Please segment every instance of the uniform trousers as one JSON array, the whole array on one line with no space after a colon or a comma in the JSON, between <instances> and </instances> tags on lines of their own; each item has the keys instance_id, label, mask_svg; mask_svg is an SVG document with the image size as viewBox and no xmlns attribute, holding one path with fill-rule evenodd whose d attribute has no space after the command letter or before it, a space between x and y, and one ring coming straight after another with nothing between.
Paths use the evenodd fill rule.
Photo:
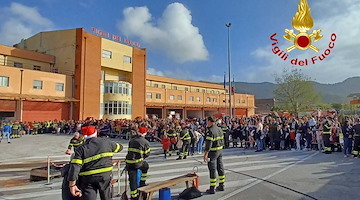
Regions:
<instances>
[{"instance_id":1,"label":"uniform trousers","mask_svg":"<svg viewBox=\"0 0 360 200\"><path fill-rule=\"evenodd\" d=\"M111 181L112 177L111 173L107 172L100 175L82 176L79 179L79 184L82 195L81 199L88 200L96 200L97 198L97 193L98 191L101 199L102 200L111 200Z\"/></svg>"},{"instance_id":2,"label":"uniform trousers","mask_svg":"<svg viewBox=\"0 0 360 200\"><path fill-rule=\"evenodd\" d=\"M208 167L210 175L210 186L212 187L216 186L217 180L216 175L216 171L217 171L219 178L219 182L220 184L224 184L225 180L225 175L224 168L222 160L222 155L223 151L221 150L217 150L219 151L210 151L208 155L208 157L210 160L208 163Z\"/></svg>"}]
</instances>

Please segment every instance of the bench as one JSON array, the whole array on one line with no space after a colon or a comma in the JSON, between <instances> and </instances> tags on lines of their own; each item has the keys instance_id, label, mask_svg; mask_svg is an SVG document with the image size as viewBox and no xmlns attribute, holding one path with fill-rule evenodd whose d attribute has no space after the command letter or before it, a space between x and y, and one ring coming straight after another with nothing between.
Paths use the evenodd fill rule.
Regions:
<instances>
[{"instance_id":1,"label":"bench","mask_svg":"<svg viewBox=\"0 0 360 200\"><path fill-rule=\"evenodd\" d=\"M186 186L186 188L189 188L190 187L189 182L192 181L192 186L197 187L198 187L197 183L196 183L195 179L199 178L197 177L199 176L194 173L190 173L186 175L185 175L170 179L170 180L163 181L152 183L146 186L138 188L138 190L140 193L139 199L144 199L144 195L146 197L147 194L147 200L151 200L154 192L155 192L161 189L171 187L183 182L185 182Z\"/></svg>"}]
</instances>

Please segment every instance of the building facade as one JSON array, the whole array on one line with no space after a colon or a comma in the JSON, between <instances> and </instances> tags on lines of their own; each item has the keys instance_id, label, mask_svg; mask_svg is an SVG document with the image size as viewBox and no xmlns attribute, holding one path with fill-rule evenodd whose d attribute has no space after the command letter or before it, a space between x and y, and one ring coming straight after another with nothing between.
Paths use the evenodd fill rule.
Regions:
<instances>
[{"instance_id":1,"label":"building facade","mask_svg":"<svg viewBox=\"0 0 360 200\"><path fill-rule=\"evenodd\" d=\"M126 118L130 119L139 116L143 117L145 114L145 80L146 58L146 50L136 48L107 39L87 32L82 28L77 29L63 30L38 33L16 45L19 48L51 55L55 57L56 61L53 65L53 71L59 73L74 76L74 98L78 100L74 105L72 112L74 120L82 120L88 117L113 119Z\"/></svg>"},{"instance_id":2,"label":"building facade","mask_svg":"<svg viewBox=\"0 0 360 200\"><path fill-rule=\"evenodd\" d=\"M146 74L146 50L116 42L114 38L104 37L104 32L92 34L87 32L82 28L75 29L42 32L23 40L12 47L0 46L0 116L26 121L64 119L82 120L91 117L98 119L133 119L139 117L165 117L169 116L183 118L201 118L212 115L229 115L229 104L228 95L221 84L174 79ZM234 94L232 100L234 116L249 116L254 114L254 96L245 94Z\"/></svg>"},{"instance_id":3,"label":"building facade","mask_svg":"<svg viewBox=\"0 0 360 200\"><path fill-rule=\"evenodd\" d=\"M148 74L146 80L146 108L147 116L151 117L154 115L160 118L166 117L189 118L203 118L207 116L218 115L229 115L229 102L228 95L221 84L202 82L189 81L158 76ZM232 97L233 112L234 116L250 116L255 114L254 95L242 94L235 94Z\"/></svg>"},{"instance_id":4,"label":"building facade","mask_svg":"<svg viewBox=\"0 0 360 200\"><path fill-rule=\"evenodd\" d=\"M72 117L70 112L72 104L77 101L72 96L72 87L73 77L68 75L52 73L55 61L55 57L50 55L15 48L6 46L0 45L0 119L9 119L25 121L30 121L39 120L43 121L51 119L71 119Z\"/></svg>"}]
</instances>

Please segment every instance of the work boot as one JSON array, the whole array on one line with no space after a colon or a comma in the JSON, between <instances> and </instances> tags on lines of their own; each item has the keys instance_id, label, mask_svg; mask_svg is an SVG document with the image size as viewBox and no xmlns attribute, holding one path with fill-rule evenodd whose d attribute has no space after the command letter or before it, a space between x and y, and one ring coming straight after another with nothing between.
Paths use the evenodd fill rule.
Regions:
<instances>
[{"instance_id":1,"label":"work boot","mask_svg":"<svg viewBox=\"0 0 360 200\"><path fill-rule=\"evenodd\" d=\"M221 184L220 185L216 187L216 191L224 191L224 186L225 185Z\"/></svg>"},{"instance_id":2,"label":"work boot","mask_svg":"<svg viewBox=\"0 0 360 200\"><path fill-rule=\"evenodd\" d=\"M215 194L214 186L209 186L211 187L207 190L206 191L207 194Z\"/></svg>"},{"instance_id":3,"label":"work boot","mask_svg":"<svg viewBox=\"0 0 360 200\"><path fill-rule=\"evenodd\" d=\"M175 160L182 160L182 157L179 157Z\"/></svg>"},{"instance_id":4,"label":"work boot","mask_svg":"<svg viewBox=\"0 0 360 200\"><path fill-rule=\"evenodd\" d=\"M186 159L187 157L188 156L184 156L183 159Z\"/></svg>"}]
</instances>

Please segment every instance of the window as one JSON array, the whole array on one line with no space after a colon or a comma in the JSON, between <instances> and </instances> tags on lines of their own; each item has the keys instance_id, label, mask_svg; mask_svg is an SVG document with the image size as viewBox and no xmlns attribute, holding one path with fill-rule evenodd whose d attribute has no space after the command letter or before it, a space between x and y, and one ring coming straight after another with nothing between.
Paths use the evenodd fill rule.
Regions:
<instances>
[{"instance_id":1,"label":"window","mask_svg":"<svg viewBox=\"0 0 360 200\"><path fill-rule=\"evenodd\" d=\"M103 48L102 53L102 58L106 58L111 59L112 57L112 52L107 50L104 50Z\"/></svg>"},{"instance_id":2,"label":"window","mask_svg":"<svg viewBox=\"0 0 360 200\"><path fill-rule=\"evenodd\" d=\"M213 102L216 103L217 102L217 98L213 98Z\"/></svg>"},{"instance_id":3,"label":"window","mask_svg":"<svg viewBox=\"0 0 360 200\"><path fill-rule=\"evenodd\" d=\"M110 101L108 102L104 102L103 111L105 112L99 112L102 113L110 115L131 115L131 104L128 103L130 102L122 101Z\"/></svg>"},{"instance_id":4,"label":"window","mask_svg":"<svg viewBox=\"0 0 360 200\"><path fill-rule=\"evenodd\" d=\"M177 90L177 86L173 86L173 90Z\"/></svg>"},{"instance_id":5,"label":"window","mask_svg":"<svg viewBox=\"0 0 360 200\"><path fill-rule=\"evenodd\" d=\"M23 68L23 64L18 62L14 62L14 67L21 68Z\"/></svg>"},{"instance_id":6,"label":"window","mask_svg":"<svg viewBox=\"0 0 360 200\"><path fill-rule=\"evenodd\" d=\"M245 103L245 100L242 100L242 103Z\"/></svg>"},{"instance_id":7,"label":"window","mask_svg":"<svg viewBox=\"0 0 360 200\"><path fill-rule=\"evenodd\" d=\"M0 76L0 86L3 86L8 87L9 85L9 77L4 76Z\"/></svg>"},{"instance_id":8,"label":"window","mask_svg":"<svg viewBox=\"0 0 360 200\"><path fill-rule=\"evenodd\" d=\"M196 92L200 92L200 89L196 89Z\"/></svg>"},{"instance_id":9,"label":"window","mask_svg":"<svg viewBox=\"0 0 360 200\"><path fill-rule=\"evenodd\" d=\"M131 84L130 84L123 82L106 82L105 85L105 93L118 94L132 95L131 94Z\"/></svg>"},{"instance_id":10,"label":"window","mask_svg":"<svg viewBox=\"0 0 360 200\"><path fill-rule=\"evenodd\" d=\"M34 80L33 83L33 89L42 89L43 81L38 80Z\"/></svg>"},{"instance_id":11,"label":"window","mask_svg":"<svg viewBox=\"0 0 360 200\"><path fill-rule=\"evenodd\" d=\"M190 101L194 101L194 96L190 96Z\"/></svg>"},{"instance_id":12,"label":"window","mask_svg":"<svg viewBox=\"0 0 360 200\"><path fill-rule=\"evenodd\" d=\"M164 85L160 86L164 89L167 87Z\"/></svg>"},{"instance_id":13,"label":"window","mask_svg":"<svg viewBox=\"0 0 360 200\"><path fill-rule=\"evenodd\" d=\"M33 68L33 70L36 70L41 71L41 66L34 65Z\"/></svg>"},{"instance_id":14,"label":"window","mask_svg":"<svg viewBox=\"0 0 360 200\"><path fill-rule=\"evenodd\" d=\"M186 86L185 91L189 91L189 87L188 89Z\"/></svg>"},{"instance_id":15,"label":"window","mask_svg":"<svg viewBox=\"0 0 360 200\"><path fill-rule=\"evenodd\" d=\"M147 93L147 97L148 99L152 99L152 93Z\"/></svg>"},{"instance_id":16,"label":"window","mask_svg":"<svg viewBox=\"0 0 360 200\"><path fill-rule=\"evenodd\" d=\"M217 91L217 94L220 94L220 91Z\"/></svg>"},{"instance_id":17,"label":"window","mask_svg":"<svg viewBox=\"0 0 360 200\"><path fill-rule=\"evenodd\" d=\"M211 102L211 98L208 97L207 100L207 102Z\"/></svg>"},{"instance_id":18,"label":"window","mask_svg":"<svg viewBox=\"0 0 360 200\"><path fill-rule=\"evenodd\" d=\"M56 91L64 91L64 83L56 83L56 89L55 87Z\"/></svg>"},{"instance_id":19,"label":"window","mask_svg":"<svg viewBox=\"0 0 360 200\"><path fill-rule=\"evenodd\" d=\"M200 97L198 97L196 98L197 102L200 102L201 101Z\"/></svg>"},{"instance_id":20,"label":"window","mask_svg":"<svg viewBox=\"0 0 360 200\"><path fill-rule=\"evenodd\" d=\"M159 93L156 94L156 99L161 99L161 94Z\"/></svg>"},{"instance_id":21,"label":"window","mask_svg":"<svg viewBox=\"0 0 360 200\"><path fill-rule=\"evenodd\" d=\"M178 95L178 100L182 100L182 96L180 95Z\"/></svg>"},{"instance_id":22,"label":"window","mask_svg":"<svg viewBox=\"0 0 360 200\"><path fill-rule=\"evenodd\" d=\"M174 95L170 95L170 100L174 100Z\"/></svg>"},{"instance_id":23,"label":"window","mask_svg":"<svg viewBox=\"0 0 360 200\"><path fill-rule=\"evenodd\" d=\"M237 99L237 103L240 103L242 101L238 100Z\"/></svg>"},{"instance_id":24,"label":"window","mask_svg":"<svg viewBox=\"0 0 360 200\"><path fill-rule=\"evenodd\" d=\"M158 84L154 84L154 88L158 88Z\"/></svg>"},{"instance_id":25,"label":"window","mask_svg":"<svg viewBox=\"0 0 360 200\"><path fill-rule=\"evenodd\" d=\"M202 93L205 93L207 91L204 89L202 89Z\"/></svg>"},{"instance_id":26,"label":"window","mask_svg":"<svg viewBox=\"0 0 360 200\"><path fill-rule=\"evenodd\" d=\"M127 56L124 56L123 58L123 62L126 63L131 63L131 57Z\"/></svg>"}]
</instances>

